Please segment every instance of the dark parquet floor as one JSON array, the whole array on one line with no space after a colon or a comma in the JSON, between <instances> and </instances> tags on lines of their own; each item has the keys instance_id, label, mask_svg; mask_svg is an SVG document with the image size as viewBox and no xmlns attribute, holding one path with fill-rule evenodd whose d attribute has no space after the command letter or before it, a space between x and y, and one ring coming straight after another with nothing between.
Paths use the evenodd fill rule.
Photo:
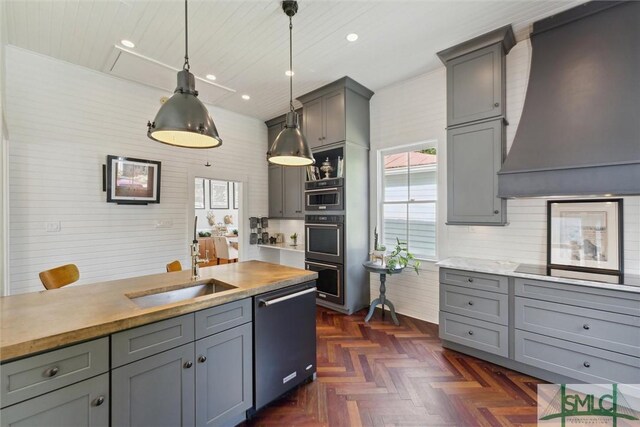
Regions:
<instances>
[{"instance_id":1,"label":"dark parquet floor","mask_svg":"<svg viewBox=\"0 0 640 427\"><path fill-rule=\"evenodd\" d=\"M318 365L317 380L300 387L257 413L245 426L505 426L536 426L536 386L543 381L441 347L437 325L399 315L400 327L381 320L379 310L369 324L364 322L365 311L349 316L318 307L317 312L317 345Z\"/></svg>"}]
</instances>

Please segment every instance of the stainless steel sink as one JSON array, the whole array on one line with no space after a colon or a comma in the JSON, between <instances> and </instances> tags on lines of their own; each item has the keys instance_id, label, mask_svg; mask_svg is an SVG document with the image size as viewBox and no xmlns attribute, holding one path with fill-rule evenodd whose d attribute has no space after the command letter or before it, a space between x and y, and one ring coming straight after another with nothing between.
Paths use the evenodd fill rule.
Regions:
<instances>
[{"instance_id":1,"label":"stainless steel sink","mask_svg":"<svg viewBox=\"0 0 640 427\"><path fill-rule=\"evenodd\" d=\"M232 290L237 288L234 286L210 282L199 283L175 289L167 290L162 289L146 291L142 294L127 294L126 296L130 299L137 305L142 308L146 308L160 306L196 298L202 296L214 294Z\"/></svg>"}]
</instances>

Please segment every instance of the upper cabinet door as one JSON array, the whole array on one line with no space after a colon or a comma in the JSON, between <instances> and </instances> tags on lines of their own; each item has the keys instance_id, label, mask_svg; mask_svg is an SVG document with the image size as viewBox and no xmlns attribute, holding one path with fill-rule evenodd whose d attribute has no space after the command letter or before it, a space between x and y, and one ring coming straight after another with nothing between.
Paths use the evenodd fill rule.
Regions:
<instances>
[{"instance_id":1,"label":"upper cabinet door","mask_svg":"<svg viewBox=\"0 0 640 427\"><path fill-rule=\"evenodd\" d=\"M269 218L281 218L283 215L283 170L282 166L276 165L269 165L268 170L268 186L269 202L268 200L269 214Z\"/></svg>"},{"instance_id":2,"label":"upper cabinet door","mask_svg":"<svg viewBox=\"0 0 640 427\"><path fill-rule=\"evenodd\" d=\"M504 99L503 80L504 56L502 52L502 45L498 43L451 60L447 64L447 118L448 126L451 126L504 115Z\"/></svg>"},{"instance_id":3,"label":"upper cabinet door","mask_svg":"<svg viewBox=\"0 0 640 427\"><path fill-rule=\"evenodd\" d=\"M304 105L303 112L304 134L310 147L312 148L320 146L324 143L323 138L324 134L323 129L324 125L323 114L323 106L322 97L318 98L305 104Z\"/></svg>"},{"instance_id":4,"label":"upper cabinet door","mask_svg":"<svg viewBox=\"0 0 640 427\"><path fill-rule=\"evenodd\" d=\"M340 90L323 96L324 110L324 133L323 144L330 144L340 142L346 140L346 128L345 103L344 90Z\"/></svg>"},{"instance_id":5,"label":"upper cabinet door","mask_svg":"<svg viewBox=\"0 0 640 427\"><path fill-rule=\"evenodd\" d=\"M283 218L304 218L303 208L302 206L304 182L304 177L306 173L306 168L302 167L283 167Z\"/></svg>"},{"instance_id":6,"label":"upper cabinet door","mask_svg":"<svg viewBox=\"0 0 640 427\"><path fill-rule=\"evenodd\" d=\"M266 149L270 149L271 145L272 145L276 138L284 127L284 123L279 123L275 125L273 125L268 127L268 148Z\"/></svg>"}]
</instances>

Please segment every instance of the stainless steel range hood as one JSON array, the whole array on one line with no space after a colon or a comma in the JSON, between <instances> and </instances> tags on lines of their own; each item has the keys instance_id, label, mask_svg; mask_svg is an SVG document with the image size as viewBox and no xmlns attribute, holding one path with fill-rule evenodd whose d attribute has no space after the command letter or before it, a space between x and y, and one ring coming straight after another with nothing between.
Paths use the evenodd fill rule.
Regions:
<instances>
[{"instance_id":1,"label":"stainless steel range hood","mask_svg":"<svg viewBox=\"0 0 640 427\"><path fill-rule=\"evenodd\" d=\"M499 173L499 196L504 198L576 195L640 195L640 2L593 1L535 23L531 37L532 49L531 70L523 112L513 144Z\"/></svg>"}]
</instances>

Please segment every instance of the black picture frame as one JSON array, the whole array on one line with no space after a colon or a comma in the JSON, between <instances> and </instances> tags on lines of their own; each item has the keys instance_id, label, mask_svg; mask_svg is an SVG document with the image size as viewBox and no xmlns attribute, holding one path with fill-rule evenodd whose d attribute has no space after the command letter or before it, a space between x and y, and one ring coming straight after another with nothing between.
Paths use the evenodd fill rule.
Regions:
<instances>
[{"instance_id":1,"label":"black picture frame","mask_svg":"<svg viewBox=\"0 0 640 427\"><path fill-rule=\"evenodd\" d=\"M232 185L232 189L233 189L232 193L233 197L233 209L239 209L239 184L233 181Z\"/></svg>"},{"instance_id":2,"label":"black picture frame","mask_svg":"<svg viewBox=\"0 0 640 427\"><path fill-rule=\"evenodd\" d=\"M145 205L151 203L160 203L161 166L161 162L152 160L110 155L108 154L106 168L106 182L107 202L111 203L137 205Z\"/></svg>"},{"instance_id":3,"label":"black picture frame","mask_svg":"<svg viewBox=\"0 0 640 427\"><path fill-rule=\"evenodd\" d=\"M209 180L210 202L210 209L215 209L228 210L230 205L229 200L229 183L226 181ZM223 199L225 200L221 200L215 192L214 188L218 190L222 191L224 196Z\"/></svg>"},{"instance_id":4,"label":"black picture frame","mask_svg":"<svg viewBox=\"0 0 640 427\"><path fill-rule=\"evenodd\" d=\"M619 283L623 283L624 267L623 222L623 198L609 199L547 200L547 273L551 274L552 270L561 270L582 273L587 273L592 277L602 276L604 281L610 281L604 277L616 276ZM564 233L579 232L583 242L562 240L563 231L559 231L563 218L558 213L574 214L572 218L569 214L564 221L573 222ZM604 227L596 226L582 225L582 220L588 214L597 215L606 220ZM604 244L600 242L600 247L589 240L581 233L599 235L599 240L607 240ZM561 250L566 261L568 249L571 251L570 262L561 262L563 257L558 254ZM601 246L605 246L606 251L603 255ZM585 256L587 244L590 252ZM569 242L573 248L567 249ZM596 266L596 264L604 265L604 267ZM613 212L616 215L606 215Z\"/></svg>"}]
</instances>

